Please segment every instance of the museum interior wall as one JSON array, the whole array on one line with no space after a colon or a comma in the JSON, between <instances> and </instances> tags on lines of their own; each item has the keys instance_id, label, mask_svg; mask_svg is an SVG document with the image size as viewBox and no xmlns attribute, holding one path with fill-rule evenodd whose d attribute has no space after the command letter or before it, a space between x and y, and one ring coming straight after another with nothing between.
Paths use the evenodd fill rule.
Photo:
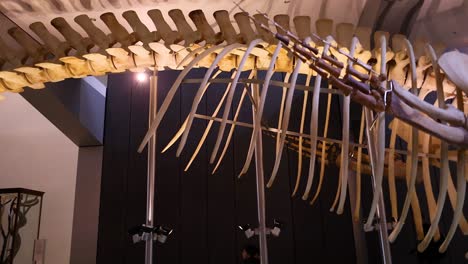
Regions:
<instances>
[{"instance_id":1,"label":"museum interior wall","mask_svg":"<svg viewBox=\"0 0 468 264\"><path fill-rule=\"evenodd\" d=\"M0 130L0 145L2 150L0 154L0 166L1 170L0 183L1 188L10 188L19 187L37 190L45 192L43 203L40 238L46 238L46 257L47 263L70 263L70 258L76 178L78 154L79 148L24 99L19 94L9 94L6 100L0 103L0 122L3 126Z\"/></svg>"}]
</instances>

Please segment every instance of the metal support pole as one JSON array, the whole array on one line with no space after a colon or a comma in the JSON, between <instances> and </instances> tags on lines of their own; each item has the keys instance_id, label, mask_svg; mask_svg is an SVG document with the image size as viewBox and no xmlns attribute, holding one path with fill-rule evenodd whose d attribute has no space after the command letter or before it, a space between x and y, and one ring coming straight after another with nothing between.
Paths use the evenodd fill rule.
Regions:
<instances>
[{"instance_id":1,"label":"metal support pole","mask_svg":"<svg viewBox=\"0 0 468 264\"><path fill-rule=\"evenodd\" d=\"M388 239L388 231L386 219L385 208L383 197L383 192L380 192L379 202L377 208L376 213L378 221L378 229L380 246L382 254L382 264L392 264L390 245ZM376 139L369 129L373 120L372 113L368 108L364 108L365 113L366 125L366 129L368 148L369 155L371 164L373 188L375 191L376 185L374 176L375 172L376 163L378 159L378 155L385 155L385 152L377 153L376 147L375 143ZM381 138L376 140L382 140Z\"/></svg>"},{"instance_id":2,"label":"metal support pole","mask_svg":"<svg viewBox=\"0 0 468 264\"><path fill-rule=\"evenodd\" d=\"M391 250L388 238L388 228L386 218L385 207L383 197L383 193L381 193L380 196L379 202L376 213L379 220L378 226L379 228L378 230L381 250L382 252L382 256L383 264L392 264ZM373 180L374 188L375 186L375 181Z\"/></svg>"},{"instance_id":3,"label":"metal support pole","mask_svg":"<svg viewBox=\"0 0 468 264\"><path fill-rule=\"evenodd\" d=\"M261 135L258 135L258 138L256 143L255 152L256 172L257 198L258 212L259 228L259 240L260 250L261 264L268 264L268 252L266 231L265 196L265 187L263 171L263 166L262 162L263 158L263 154L261 148ZM257 132L260 134L261 131Z\"/></svg>"},{"instance_id":4,"label":"metal support pole","mask_svg":"<svg viewBox=\"0 0 468 264\"><path fill-rule=\"evenodd\" d=\"M355 220L352 216L353 234L355 245L356 259L356 263L363 264L368 264L368 253L365 235L364 229L361 219L361 215L362 207L359 213L359 219ZM358 206L357 201L357 189L358 185L357 178L357 173L348 167L349 180L347 181L349 190L348 194L350 201L350 212L353 216L356 206ZM350 143L355 141L354 134L350 129L349 135Z\"/></svg>"},{"instance_id":5,"label":"metal support pole","mask_svg":"<svg viewBox=\"0 0 468 264\"><path fill-rule=\"evenodd\" d=\"M362 225L360 221L353 221L353 234L355 245L356 259L356 263L363 264L368 264L368 258L366 242L364 230ZM349 177L348 184L349 190L348 194L350 201L350 210L352 215L357 205L356 202L356 183L355 178L356 180L356 174L353 170L349 169Z\"/></svg>"},{"instance_id":6,"label":"metal support pole","mask_svg":"<svg viewBox=\"0 0 468 264\"><path fill-rule=\"evenodd\" d=\"M154 204L155 182L155 167L156 157L155 153L156 149L156 132L151 138L148 144L147 176L147 200L146 223L147 226L154 226ZM156 115L157 111L157 82L156 69L154 69L153 74L150 78L150 85L149 108L149 117L148 126L151 127L151 122ZM153 264L153 237L149 236L145 242L145 264Z\"/></svg>"},{"instance_id":7,"label":"metal support pole","mask_svg":"<svg viewBox=\"0 0 468 264\"><path fill-rule=\"evenodd\" d=\"M262 131L260 128L258 131L257 139L255 143L255 159L256 175L257 197L258 220L259 222L258 231L260 252L260 256L261 264L268 264L268 253L266 228L265 197L265 187L263 169L263 164L262 139ZM259 84L252 84L252 94L255 102L257 102L259 97ZM253 112L255 117L256 110L252 107Z\"/></svg>"}]
</instances>

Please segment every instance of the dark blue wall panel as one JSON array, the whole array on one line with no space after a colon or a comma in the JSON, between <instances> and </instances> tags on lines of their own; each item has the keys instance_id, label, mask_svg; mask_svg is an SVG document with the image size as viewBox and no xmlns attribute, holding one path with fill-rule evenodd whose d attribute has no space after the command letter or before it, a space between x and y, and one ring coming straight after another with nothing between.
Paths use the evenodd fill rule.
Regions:
<instances>
[{"instance_id":1,"label":"dark blue wall panel","mask_svg":"<svg viewBox=\"0 0 468 264\"><path fill-rule=\"evenodd\" d=\"M175 157L179 141L163 155L162 150L181 126L189 112L199 84L183 83L176 94L158 130L156 165L156 196L155 223L174 228L174 232L165 245L155 245L155 263L187 264L198 263L240 263L240 254L242 247L249 243L259 243L255 237L248 241L236 226L246 224L257 225L255 162L251 162L249 171L239 179L252 133L252 129L237 126L222 163L216 174L211 174L214 167L209 161L220 124L214 123L203 147L188 171L184 170L208 124L207 120L195 119L186 145L180 158ZM98 263L144 263L144 243L133 245L126 232L129 228L145 222L146 191L146 154L138 154L136 150L147 128L149 84L137 84L132 73L110 75L107 100L99 234ZM271 226L274 218L280 220L286 225L279 237L268 237L270 264L298 263L356 263L351 217L348 198L343 215L339 216L329 211L337 190L339 168L332 164L326 168L321 195L313 206L301 199L308 174L309 159L304 156L299 190L295 198L291 196L296 181L298 153L285 147L275 184L266 190L267 224ZM409 219L396 243L392 246L394 263L417 263L417 256L411 251L417 244L411 219ZM277 126L282 87L269 87L263 122L272 128ZM226 84L211 84L198 107L197 113L211 115L215 109L226 88ZM341 104L339 96L333 96L330 112L329 138L341 138ZM263 134L265 181L270 178L275 158L275 140L271 135ZM160 105L178 75L178 71L163 71L158 74L158 101ZM297 90L294 94L289 129L297 131L299 127L304 93ZM381 263L376 232L366 233L369 263ZM372 195L371 177L363 175L363 216L367 216ZM318 135L323 136L327 97L324 93L320 98ZM246 95L239 116L239 121L252 123L251 103ZM455 263L463 251L460 247L461 236L456 234L457 245L443 261L433 263ZM352 103L351 118L351 129L356 135L360 117L360 107ZM239 84L236 89L230 113L231 119L239 104L244 85ZM309 133L310 112L312 95L309 94L304 132ZM203 78L205 70L196 68L187 78ZM404 182L398 182L399 200L403 202L406 187ZM320 164L317 160L312 196L317 188ZM446 232L451 220L450 216L444 219L442 232ZM421 203L424 219L428 220L426 205ZM283 80L285 74L275 74L273 80ZM217 78L230 78L231 73L223 73ZM224 136L225 140L231 127L228 123ZM299 76L298 83L305 83L305 76ZM242 77L247 77L249 72L243 72ZM223 106L217 116L222 116ZM223 141L218 156L224 147ZM260 79L265 74L260 72Z\"/></svg>"}]
</instances>

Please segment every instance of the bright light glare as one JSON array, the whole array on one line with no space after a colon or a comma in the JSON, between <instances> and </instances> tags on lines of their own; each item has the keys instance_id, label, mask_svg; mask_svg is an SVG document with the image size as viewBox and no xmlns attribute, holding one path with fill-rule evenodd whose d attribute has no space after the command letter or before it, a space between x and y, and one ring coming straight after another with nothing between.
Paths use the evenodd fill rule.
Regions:
<instances>
[{"instance_id":1,"label":"bright light glare","mask_svg":"<svg viewBox=\"0 0 468 264\"><path fill-rule=\"evenodd\" d=\"M136 76L137 81L140 82L145 82L147 79L147 74L143 72L139 73Z\"/></svg>"}]
</instances>

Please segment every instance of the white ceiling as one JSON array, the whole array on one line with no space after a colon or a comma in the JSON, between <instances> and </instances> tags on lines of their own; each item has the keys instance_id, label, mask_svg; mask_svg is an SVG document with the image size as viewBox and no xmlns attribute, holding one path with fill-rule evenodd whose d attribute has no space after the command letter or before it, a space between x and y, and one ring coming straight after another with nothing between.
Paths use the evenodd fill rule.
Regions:
<instances>
[{"instance_id":1,"label":"white ceiling","mask_svg":"<svg viewBox=\"0 0 468 264\"><path fill-rule=\"evenodd\" d=\"M426 39L432 43L443 43L450 49L455 48L465 50L468 46L468 0L433 0L431 1L425 1L420 13L411 33L413 38L418 38L418 37Z\"/></svg>"}]
</instances>

